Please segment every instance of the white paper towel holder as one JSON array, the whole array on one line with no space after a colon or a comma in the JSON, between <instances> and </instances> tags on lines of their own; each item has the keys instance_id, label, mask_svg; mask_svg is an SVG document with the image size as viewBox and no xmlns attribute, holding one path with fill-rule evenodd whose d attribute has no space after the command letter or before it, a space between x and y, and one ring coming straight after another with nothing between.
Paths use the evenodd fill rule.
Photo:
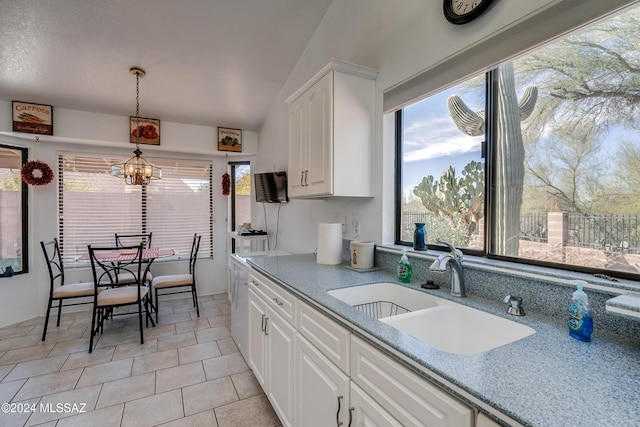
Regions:
<instances>
[{"instance_id":1,"label":"white paper towel holder","mask_svg":"<svg viewBox=\"0 0 640 427\"><path fill-rule=\"evenodd\" d=\"M342 263L342 223L319 223L318 226L316 260L317 264L336 265Z\"/></svg>"}]
</instances>

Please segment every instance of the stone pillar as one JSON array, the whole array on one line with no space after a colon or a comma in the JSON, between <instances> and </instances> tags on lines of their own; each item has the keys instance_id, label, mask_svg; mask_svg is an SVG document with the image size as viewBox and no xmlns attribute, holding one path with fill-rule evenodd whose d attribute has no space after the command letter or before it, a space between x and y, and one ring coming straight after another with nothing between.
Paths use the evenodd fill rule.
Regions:
<instances>
[{"instance_id":1,"label":"stone pillar","mask_svg":"<svg viewBox=\"0 0 640 427\"><path fill-rule=\"evenodd\" d=\"M548 244L552 246L565 246L565 245L569 238L569 217L568 213L558 212L548 212Z\"/></svg>"}]
</instances>

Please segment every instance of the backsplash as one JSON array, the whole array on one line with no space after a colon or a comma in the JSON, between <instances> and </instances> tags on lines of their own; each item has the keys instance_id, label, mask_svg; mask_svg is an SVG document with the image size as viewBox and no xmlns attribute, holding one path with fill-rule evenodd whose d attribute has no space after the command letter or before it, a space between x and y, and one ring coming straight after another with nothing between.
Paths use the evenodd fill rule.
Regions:
<instances>
[{"instance_id":1,"label":"backsplash","mask_svg":"<svg viewBox=\"0 0 640 427\"><path fill-rule=\"evenodd\" d=\"M577 273L571 278L568 272L555 272L550 269L519 265L511 263L488 261L476 258L472 262L469 256L463 263L466 291L467 295L478 297L501 303L506 295L523 297L525 313L533 312L550 317L560 323L566 323L568 305L575 288L562 282L572 279L580 279L595 284L603 281L590 275ZM610 291L586 288L595 325L594 336L611 333L636 342L640 345L640 320L606 311L604 302L620 294ZM450 287L450 273L436 274L429 272L429 267L433 261L441 252L431 251L416 253L408 248L407 253L413 268L412 284L420 284L431 279L445 291ZM377 247L375 253L375 266L387 271L393 272L400 257L402 247ZM501 270L513 269L513 273L502 271L491 271L497 264ZM348 240L346 244L345 260L348 260L349 252ZM527 277L527 275L535 275L544 277Z\"/></svg>"}]
</instances>

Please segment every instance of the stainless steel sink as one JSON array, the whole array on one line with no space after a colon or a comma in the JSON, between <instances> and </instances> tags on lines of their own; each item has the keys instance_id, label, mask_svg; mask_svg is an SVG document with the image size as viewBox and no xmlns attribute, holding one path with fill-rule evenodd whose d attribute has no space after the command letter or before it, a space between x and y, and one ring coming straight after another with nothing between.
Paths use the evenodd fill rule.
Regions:
<instances>
[{"instance_id":1,"label":"stainless steel sink","mask_svg":"<svg viewBox=\"0 0 640 427\"><path fill-rule=\"evenodd\" d=\"M430 345L446 352L463 355L470 355L493 349L505 345L534 334L535 330L528 326L413 289L393 283L383 282L340 289L328 291L329 294L357 308L370 307L382 302L392 307L397 306L407 310L387 313L382 313L389 315L378 316L374 313L368 312L381 321Z\"/></svg>"}]
</instances>

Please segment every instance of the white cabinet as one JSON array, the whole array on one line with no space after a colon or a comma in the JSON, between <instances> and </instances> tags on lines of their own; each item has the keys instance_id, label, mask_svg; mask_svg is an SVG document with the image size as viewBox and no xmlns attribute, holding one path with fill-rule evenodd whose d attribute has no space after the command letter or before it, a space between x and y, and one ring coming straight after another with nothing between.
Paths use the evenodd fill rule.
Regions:
<instances>
[{"instance_id":1,"label":"white cabinet","mask_svg":"<svg viewBox=\"0 0 640 427\"><path fill-rule=\"evenodd\" d=\"M266 310L266 303L253 289L249 288L249 360L247 361L258 381L263 388L266 388L266 350L265 321L267 315Z\"/></svg>"},{"instance_id":2,"label":"white cabinet","mask_svg":"<svg viewBox=\"0 0 640 427\"><path fill-rule=\"evenodd\" d=\"M349 351L351 332L326 316L318 310L306 304L298 302L298 312L296 318L296 329L326 357L346 374L349 375L350 368Z\"/></svg>"},{"instance_id":3,"label":"white cabinet","mask_svg":"<svg viewBox=\"0 0 640 427\"><path fill-rule=\"evenodd\" d=\"M249 272L250 268L242 259L234 254L229 257L230 278L229 287L229 294L231 305L231 333L234 340L243 357L248 360L248 300Z\"/></svg>"},{"instance_id":4,"label":"white cabinet","mask_svg":"<svg viewBox=\"0 0 640 427\"><path fill-rule=\"evenodd\" d=\"M351 384L351 399L350 414L352 422L348 425L356 427L402 427L402 425L359 387L353 381Z\"/></svg>"},{"instance_id":5,"label":"white cabinet","mask_svg":"<svg viewBox=\"0 0 640 427\"><path fill-rule=\"evenodd\" d=\"M333 59L286 101L289 106L289 197L318 197L333 196L356 197L373 197L373 182L372 163L374 111L374 81L377 71Z\"/></svg>"},{"instance_id":6,"label":"white cabinet","mask_svg":"<svg viewBox=\"0 0 640 427\"><path fill-rule=\"evenodd\" d=\"M293 426L294 404L294 373L293 369L296 329L281 314L289 313L292 321L295 308L295 299L290 295L280 296L283 292L263 277L252 275L250 279L249 298L249 364L284 426ZM275 294L279 295L275 297L267 297Z\"/></svg>"},{"instance_id":7,"label":"white cabinet","mask_svg":"<svg viewBox=\"0 0 640 427\"><path fill-rule=\"evenodd\" d=\"M474 410L449 394L411 371L361 339L352 335L351 350L351 379L404 426L465 427L470 427L474 425L475 414Z\"/></svg>"},{"instance_id":8,"label":"white cabinet","mask_svg":"<svg viewBox=\"0 0 640 427\"><path fill-rule=\"evenodd\" d=\"M480 412L477 417L475 427L501 427L499 426L501 425L494 421L484 414Z\"/></svg>"},{"instance_id":9,"label":"white cabinet","mask_svg":"<svg viewBox=\"0 0 640 427\"><path fill-rule=\"evenodd\" d=\"M295 413L295 425L308 427L347 426L349 415L349 377L339 369L306 339L301 335L297 333L296 348L295 381L296 408Z\"/></svg>"},{"instance_id":10,"label":"white cabinet","mask_svg":"<svg viewBox=\"0 0 640 427\"><path fill-rule=\"evenodd\" d=\"M404 426L463 427L498 426L490 418L476 411L460 400L358 336L323 311L298 299L282 287L252 270L249 279L249 364L284 426L324 427L328 426L391 427Z\"/></svg>"}]
</instances>

